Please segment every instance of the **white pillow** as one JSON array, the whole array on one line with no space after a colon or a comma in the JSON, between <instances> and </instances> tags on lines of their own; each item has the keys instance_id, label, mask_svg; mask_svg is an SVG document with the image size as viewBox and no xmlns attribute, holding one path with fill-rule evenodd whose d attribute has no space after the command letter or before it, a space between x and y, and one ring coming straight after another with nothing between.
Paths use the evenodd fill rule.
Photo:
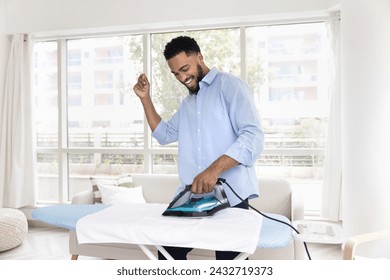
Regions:
<instances>
[{"instance_id":1,"label":"white pillow","mask_svg":"<svg viewBox=\"0 0 390 280\"><path fill-rule=\"evenodd\" d=\"M102 199L102 203L104 204L117 205L121 204L142 203L146 203L146 202L143 196L142 190L142 186L132 187L132 188L102 184L98 184L99 191L101 192Z\"/></svg>"},{"instance_id":2,"label":"white pillow","mask_svg":"<svg viewBox=\"0 0 390 280\"><path fill-rule=\"evenodd\" d=\"M92 184L92 188L94 195L93 202L94 204L98 203L102 203L101 196L101 194L99 190L97 185L99 184L117 186L129 187L130 188L135 187L132 177L130 174L123 174L125 175L121 175L118 177L106 177L108 178L100 177L90 177L91 182Z\"/></svg>"}]
</instances>

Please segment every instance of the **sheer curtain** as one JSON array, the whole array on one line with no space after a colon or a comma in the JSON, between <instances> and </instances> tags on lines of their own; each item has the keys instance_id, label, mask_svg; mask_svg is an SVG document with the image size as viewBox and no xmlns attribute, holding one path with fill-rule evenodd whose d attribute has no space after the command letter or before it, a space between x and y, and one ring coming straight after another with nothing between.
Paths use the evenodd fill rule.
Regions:
<instances>
[{"instance_id":1,"label":"sheer curtain","mask_svg":"<svg viewBox=\"0 0 390 280\"><path fill-rule=\"evenodd\" d=\"M330 80L331 108L330 108L327 144L325 156L324 182L323 187L322 200L321 217L334 221L338 221L341 220L341 207L342 167L342 162L341 139L342 135L341 104L341 86L340 51L340 23L339 16L338 15L326 21L326 23L331 49L331 63Z\"/></svg>"},{"instance_id":2,"label":"sheer curtain","mask_svg":"<svg viewBox=\"0 0 390 280\"><path fill-rule=\"evenodd\" d=\"M35 163L33 123L33 100L31 88L31 64L32 50L29 38L23 34L14 34L12 39L9 57L6 72L4 93L1 99L0 108L1 112L0 137L0 207L6 207L19 208L25 206L34 205L35 199L35 192L36 178Z\"/></svg>"}]
</instances>

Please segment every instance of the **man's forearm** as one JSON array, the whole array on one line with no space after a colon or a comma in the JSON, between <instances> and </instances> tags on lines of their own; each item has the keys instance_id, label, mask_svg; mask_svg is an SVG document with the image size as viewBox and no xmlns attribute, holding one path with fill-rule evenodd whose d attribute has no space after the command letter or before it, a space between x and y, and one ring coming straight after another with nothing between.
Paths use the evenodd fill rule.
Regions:
<instances>
[{"instance_id":1,"label":"man's forearm","mask_svg":"<svg viewBox=\"0 0 390 280\"><path fill-rule=\"evenodd\" d=\"M223 155L220 157L211 164L207 169L208 169L212 172L219 175L220 174L238 165L240 163L231 157L226 155Z\"/></svg>"}]
</instances>

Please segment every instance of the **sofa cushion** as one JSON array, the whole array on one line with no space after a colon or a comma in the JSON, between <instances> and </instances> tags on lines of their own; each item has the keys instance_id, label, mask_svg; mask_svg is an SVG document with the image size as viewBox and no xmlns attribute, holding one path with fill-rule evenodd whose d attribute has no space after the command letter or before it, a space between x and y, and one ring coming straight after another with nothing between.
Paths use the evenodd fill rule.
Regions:
<instances>
[{"instance_id":1,"label":"sofa cushion","mask_svg":"<svg viewBox=\"0 0 390 280\"><path fill-rule=\"evenodd\" d=\"M91 185L92 183L92 190L94 194L93 203L102 203L100 189L99 191L98 184L99 184L115 186L118 186L131 188L135 186L132 176L130 174L127 174L116 177L107 178L99 177L90 177Z\"/></svg>"}]
</instances>

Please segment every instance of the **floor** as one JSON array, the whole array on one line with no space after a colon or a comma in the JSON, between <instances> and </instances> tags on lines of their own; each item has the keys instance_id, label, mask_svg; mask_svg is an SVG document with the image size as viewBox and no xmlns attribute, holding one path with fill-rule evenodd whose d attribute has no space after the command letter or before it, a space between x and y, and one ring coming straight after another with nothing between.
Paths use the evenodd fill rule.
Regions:
<instances>
[{"instance_id":1,"label":"floor","mask_svg":"<svg viewBox=\"0 0 390 280\"><path fill-rule=\"evenodd\" d=\"M50 227L34 226L30 226L26 240L18 247L8 251L0 252L0 260L69 260L70 258L68 247L68 230ZM340 245L329 245L308 243L308 249L312 260L340 260L342 256L341 247ZM97 260L94 258L80 255L79 260Z\"/></svg>"}]
</instances>

